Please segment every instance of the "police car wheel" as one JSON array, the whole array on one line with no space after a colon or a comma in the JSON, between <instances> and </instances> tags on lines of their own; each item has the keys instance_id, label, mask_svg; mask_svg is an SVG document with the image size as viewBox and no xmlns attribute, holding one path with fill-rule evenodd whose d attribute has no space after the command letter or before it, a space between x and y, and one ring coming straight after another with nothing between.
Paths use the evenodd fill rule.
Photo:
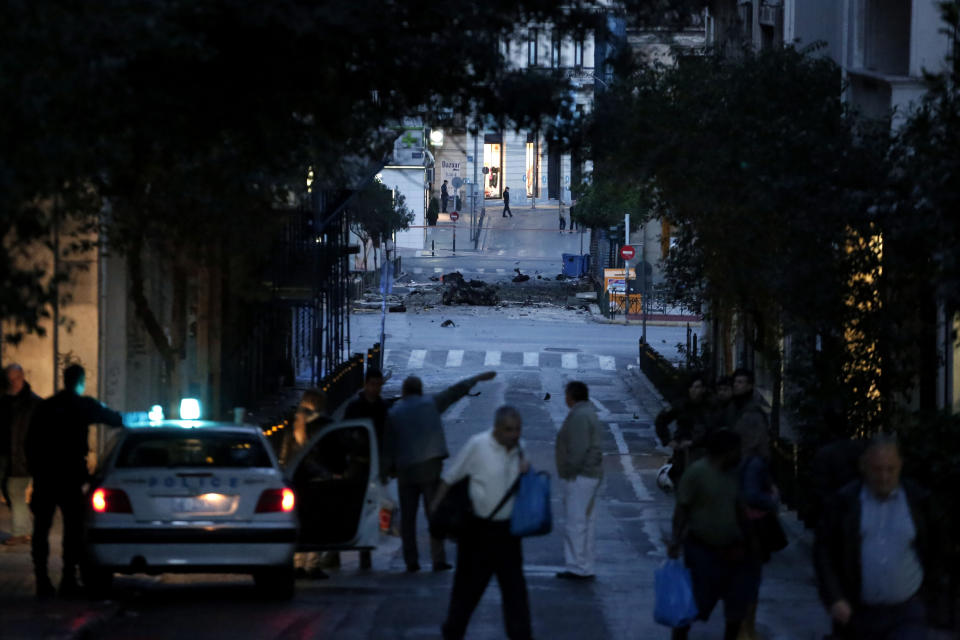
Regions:
<instances>
[{"instance_id":1,"label":"police car wheel","mask_svg":"<svg viewBox=\"0 0 960 640\"><path fill-rule=\"evenodd\" d=\"M84 564L80 566L81 579L84 586L90 594L96 597L103 597L109 594L112 587L113 579L113 572L107 569L94 565Z\"/></svg>"},{"instance_id":2,"label":"police car wheel","mask_svg":"<svg viewBox=\"0 0 960 640\"><path fill-rule=\"evenodd\" d=\"M262 570L254 574L254 581L257 588L264 596L277 600L288 600L293 597L295 588L295 574L292 566L284 566Z\"/></svg>"}]
</instances>

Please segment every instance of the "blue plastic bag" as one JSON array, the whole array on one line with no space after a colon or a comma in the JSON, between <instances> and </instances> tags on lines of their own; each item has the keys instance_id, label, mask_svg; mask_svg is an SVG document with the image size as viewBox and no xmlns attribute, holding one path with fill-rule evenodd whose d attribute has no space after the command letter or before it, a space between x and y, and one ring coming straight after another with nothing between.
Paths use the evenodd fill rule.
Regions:
<instances>
[{"instance_id":1,"label":"blue plastic bag","mask_svg":"<svg viewBox=\"0 0 960 640\"><path fill-rule=\"evenodd\" d=\"M550 495L550 476L545 472L535 472L531 469L520 475L510 522L510 530L512 535L520 537L547 535L552 529L552 519Z\"/></svg>"},{"instance_id":2,"label":"blue plastic bag","mask_svg":"<svg viewBox=\"0 0 960 640\"><path fill-rule=\"evenodd\" d=\"M654 618L655 622L673 628L688 626L696 618L698 611L694 598L690 573L679 559L668 559L662 566L655 571L655 595Z\"/></svg>"}]
</instances>

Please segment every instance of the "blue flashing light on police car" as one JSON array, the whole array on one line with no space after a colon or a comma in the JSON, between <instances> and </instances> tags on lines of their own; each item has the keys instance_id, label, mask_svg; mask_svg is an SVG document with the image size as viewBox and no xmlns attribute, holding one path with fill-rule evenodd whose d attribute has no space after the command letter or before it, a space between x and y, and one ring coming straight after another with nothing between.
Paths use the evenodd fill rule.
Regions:
<instances>
[{"instance_id":1,"label":"blue flashing light on police car","mask_svg":"<svg viewBox=\"0 0 960 640\"><path fill-rule=\"evenodd\" d=\"M182 398L180 404L179 417L183 420L199 420L201 413L199 400L192 398Z\"/></svg>"}]
</instances>

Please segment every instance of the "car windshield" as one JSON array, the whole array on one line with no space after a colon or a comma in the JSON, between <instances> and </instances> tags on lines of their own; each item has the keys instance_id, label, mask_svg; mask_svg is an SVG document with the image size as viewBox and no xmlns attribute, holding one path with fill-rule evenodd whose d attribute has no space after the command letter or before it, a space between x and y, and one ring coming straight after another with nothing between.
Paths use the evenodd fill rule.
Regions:
<instances>
[{"instance_id":1,"label":"car windshield","mask_svg":"<svg viewBox=\"0 0 960 640\"><path fill-rule=\"evenodd\" d=\"M272 462L258 437L249 434L194 430L181 433L157 432L130 433L125 440L114 465L119 468L150 467L220 467L237 468L272 467Z\"/></svg>"}]
</instances>

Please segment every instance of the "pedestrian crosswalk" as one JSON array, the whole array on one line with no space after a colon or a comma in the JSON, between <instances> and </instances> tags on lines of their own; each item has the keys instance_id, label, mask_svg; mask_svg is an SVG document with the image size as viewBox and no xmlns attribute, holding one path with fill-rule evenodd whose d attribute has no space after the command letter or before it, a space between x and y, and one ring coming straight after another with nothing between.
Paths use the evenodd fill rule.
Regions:
<instances>
[{"instance_id":1,"label":"pedestrian crosswalk","mask_svg":"<svg viewBox=\"0 0 960 640\"><path fill-rule=\"evenodd\" d=\"M415 349L389 349L385 350L385 366L393 369L412 370L428 368L501 368L522 370L535 369L596 370L613 372L617 370L617 358L613 356L571 352L534 351L466 350L459 349L437 350ZM622 358L621 367L631 363L628 358Z\"/></svg>"},{"instance_id":2,"label":"pedestrian crosswalk","mask_svg":"<svg viewBox=\"0 0 960 640\"><path fill-rule=\"evenodd\" d=\"M415 275L433 275L438 276L446 272L454 271L463 274L477 274L481 275L493 273L500 274L507 274L507 268L487 268L483 267L446 269L439 267L413 267L408 270Z\"/></svg>"}]
</instances>

